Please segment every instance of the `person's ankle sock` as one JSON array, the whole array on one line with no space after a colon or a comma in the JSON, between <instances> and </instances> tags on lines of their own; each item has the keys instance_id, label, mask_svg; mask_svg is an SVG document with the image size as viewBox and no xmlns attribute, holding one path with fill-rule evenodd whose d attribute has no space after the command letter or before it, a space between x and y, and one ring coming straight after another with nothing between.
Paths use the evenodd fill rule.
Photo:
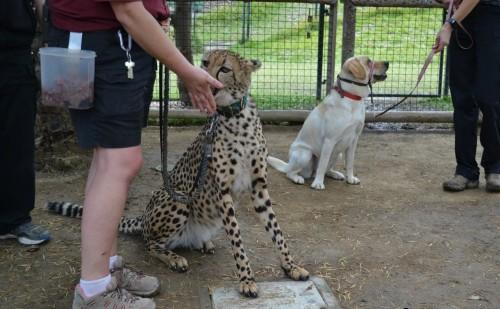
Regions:
<instances>
[{"instance_id":1,"label":"person's ankle sock","mask_svg":"<svg viewBox=\"0 0 500 309\"><path fill-rule=\"evenodd\" d=\"M110 283L111 279L111 275L109 273L108 275L102 278L95 280L86 280L80 279L80 284L79 282L80 287L84 293L86 298L90 298L94 296L102 293L106 291L106 286Z\"/></svg>"},{"instance_id":2,"label":"person's ankle sock","mask_svg":"<svg viewBox=\"0 0 500 309\"><path fill-rule=\"evenodd\" d=\"M111 256L109 260L109 269L112 270L115 268L115 265L118 258L118 255L113 255L115 256Z\"/></svg>"}]
</instances>

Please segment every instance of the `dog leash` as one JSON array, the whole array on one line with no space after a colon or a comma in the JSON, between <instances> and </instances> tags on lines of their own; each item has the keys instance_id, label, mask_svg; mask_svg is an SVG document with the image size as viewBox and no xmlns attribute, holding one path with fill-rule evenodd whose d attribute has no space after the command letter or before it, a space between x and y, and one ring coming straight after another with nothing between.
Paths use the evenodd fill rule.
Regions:
<instances>
[{"instance_id":1,"label":"dog leash","mask_svg":"<svg viewBox=\"0 0 500 309\"><path fill-rule=\"evenodd\" d=\"M422 67L418 76L417 81L415 85L411 91L402 99L375 116L375 118L383 115L389 111L395 108L407 100L413 93L417 89L425 74L427 69L431 63L436 52L433 47L427 56L423 66ZM471 42L469 46L465 47L461 44L458 38L457 32L455 30L455 38L458 44L461 49L466 50L472 48L474 42L472 36L466 29L462 24L463 23L456 21L459 26L466 34L469 38ZM451 0L449 3L446 20L450 19L452 14L454 11L454 0ZM438 40L438 38L435 39Z\"/></svg>"},{"instance_id":2,"label":"dog leash","mask_svg":"<svg viewBox=\"0 0 500 309\"><path fill-rule=\"evenodd\" d=\"M202 155L195 180L191 191L187 194L175 191L174 186L171 181L170 176L171 176L167 169L168 147L168 96L166 95L168 90L168 85L164 86L163 82L164 74L163 75L164 66L160 64L159 73L159 94L160 132L160 148L162 168L162 176L164 184L164 189L173 200L190 206L194 200L198 199L201 192L202 192L208 170L209 162L212 156L212 150L214 138L218 123L218 113L208 119L207 129L203 138ZM165 70L166 74L168 74L166 68ZM165 82L167 81L167 77L165 77Z\"/></svg>"}]
</instances>

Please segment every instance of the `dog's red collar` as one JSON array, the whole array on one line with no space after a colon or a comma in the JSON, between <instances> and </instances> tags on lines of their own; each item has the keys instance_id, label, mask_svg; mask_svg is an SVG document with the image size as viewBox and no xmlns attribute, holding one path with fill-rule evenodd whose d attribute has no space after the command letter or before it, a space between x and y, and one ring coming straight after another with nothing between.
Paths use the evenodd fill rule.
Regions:
<instances>
[{"instance_id":1,"label":"dog's red collar","mask_svg":"<svg viewBox=\"0 0 500 309\"><path fill-rule=\"evenodd\" d=\"M340 96L349 98L350 99L357 101L361 101L363 99L362 97L346 91L337 86L334 86L334 88L332 88L340 94Z\"/></svg>"}]
</instances>

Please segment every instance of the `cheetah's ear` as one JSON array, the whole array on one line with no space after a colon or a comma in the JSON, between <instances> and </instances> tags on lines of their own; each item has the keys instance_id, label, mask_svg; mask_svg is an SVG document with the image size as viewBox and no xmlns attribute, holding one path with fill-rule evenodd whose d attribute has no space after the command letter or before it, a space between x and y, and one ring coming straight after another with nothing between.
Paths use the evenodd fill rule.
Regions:
<instances>
[{"instance_id":1,"label":"cheetah's ear","mask_svg":"<svg viewBox=\"0 0 500 309\"><path fill-rule=\"evenodd\" d=\"M252 59L253 60L248 60L247 63L248 66L251 70L253 72L257 71L262 65L261 61L260 60Z\"/></svg>"},{"instance_id":2,"label":"cheetah's ear","mask_svg":"<svg viewBox=\"0 0 500 309\"><path fill-rule=\"evenodd\" d=\"M355 78L359 80L363 80L365 79L367 74L365 69L364 67L358 59L354 58L346 62L346 66L349 71Z\"/></svg>"}]
</instances>

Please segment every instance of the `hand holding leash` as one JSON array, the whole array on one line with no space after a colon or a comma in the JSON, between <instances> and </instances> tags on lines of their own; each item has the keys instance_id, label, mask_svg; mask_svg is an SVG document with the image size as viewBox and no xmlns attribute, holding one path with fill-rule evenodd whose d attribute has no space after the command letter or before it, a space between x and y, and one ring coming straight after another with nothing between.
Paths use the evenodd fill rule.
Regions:
<instances>
[{"instance_id":1,"label":"hand holding leash","mask_svg":"<svg viewBox=\"0 0 500 309\"><path fill-rule=\"evenodd\" d=\"M438 32L435 43L432 48L436 54L442 51L445 47L449 45L450 40L452 33L453 30L450 24L446 22L447 23L444 23L440 31Z\"/></svg>"}]
</instances>

